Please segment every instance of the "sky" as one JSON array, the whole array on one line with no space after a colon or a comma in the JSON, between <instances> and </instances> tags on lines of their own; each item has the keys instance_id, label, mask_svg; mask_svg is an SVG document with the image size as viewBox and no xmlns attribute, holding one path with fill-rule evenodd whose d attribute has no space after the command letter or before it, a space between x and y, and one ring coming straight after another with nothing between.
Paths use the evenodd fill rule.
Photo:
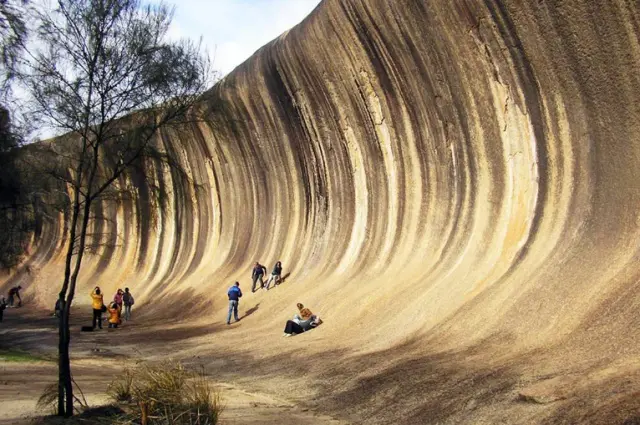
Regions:
<instances>
[{"instance_id":1,"label":"sky","mask_svg":"<svg viewBox=\"0 0 640 425\"><path fill-rule=\"evenodd\" d=\"M256 50L302 21L320 2L319 0L168 0L167 3L175 6L175 14L169 33L170 38L180 38L185 37L197 40L202 36L202 40L212 58L213 68L224 76L251 56Z\"/></svg>"}]
</instances>

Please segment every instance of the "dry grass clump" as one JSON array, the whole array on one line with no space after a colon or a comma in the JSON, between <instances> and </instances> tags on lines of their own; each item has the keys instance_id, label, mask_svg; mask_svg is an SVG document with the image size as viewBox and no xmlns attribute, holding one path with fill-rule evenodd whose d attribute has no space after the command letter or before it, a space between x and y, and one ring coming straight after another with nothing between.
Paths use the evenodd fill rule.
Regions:
<instances>
[{"instance_id":1,"label":"dry grass clump","mask_svg":"<svg viewBox=\"0 0 640 425\"><path fill-rule=\"evenodd\" d=\"M120 378L112 383L109 388L109 393L117 402L128 401L135 403L136 407L129 423L138 423L142 425L215 425L218 421L222 408L218 394L210 385L203 370L197 373L188 370L181 364L177 362L165 362L157 365L143 364L132 370L127 369L126 373Z\"/></svg>"},{"instance_id":2,"label":"dry grass clump","mask_svg":"<svg viewBox=\"0 0 640 425\"><path fill-rule=\"evenodd\" d=\"M124 403L132 401L132 394L133 372L130 368L125 368L121 376L117 379L111 382L107 388L107 394L114 400L119 403Z\"/></svg>"},{"instance_id":3,"label":"dry grass clump","mask_svg":"<svg viewBox=\"0 0 640 425\"><path fill-rule=\"evenodd\" d=\"M36 406L41 411L47 411L55 415L57 411L58 395L58 382L53 382L45 387L38 400ZM82 391L74 380L72 378L72 384L74 387L74 409L76 413L80 413L88 407L88 404ZM77 397L79 393L80 397Z\"/></svg>"}]
</instances>

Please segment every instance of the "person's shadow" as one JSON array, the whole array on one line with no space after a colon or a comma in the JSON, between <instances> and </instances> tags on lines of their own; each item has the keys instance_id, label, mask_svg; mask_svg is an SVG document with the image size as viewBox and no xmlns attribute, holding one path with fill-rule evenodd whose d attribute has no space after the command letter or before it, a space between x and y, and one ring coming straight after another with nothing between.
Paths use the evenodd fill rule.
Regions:
<instances>
[{"instance_id":1,"label":"person's shadow","mask_svg":"<svg viewBox=\"0 0 640 425\"><path fill-rule=\"evenodd\" d=\"M285 275L281 277L279 284L282 283L284 283L286 279L290 276L291 273L286 273Z\"/></svg>"},{"instance_id":2,"label":"person's shadow","mask_svg":"<svg viewBox=\"0 0 640 425\"><path fill-rule=\"evenodd\" d=\"M258 303L253 307L247 310L246 311L242 318L243 319L249 316L254 313L254 312L258 310L260 303Z\"/></svg>"}]
</instances>

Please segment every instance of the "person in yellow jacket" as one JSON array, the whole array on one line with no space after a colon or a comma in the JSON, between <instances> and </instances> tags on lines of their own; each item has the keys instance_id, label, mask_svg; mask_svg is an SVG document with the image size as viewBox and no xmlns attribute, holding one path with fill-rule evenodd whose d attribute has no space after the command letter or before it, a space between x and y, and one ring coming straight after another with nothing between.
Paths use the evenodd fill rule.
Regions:
<instances>
[{"instance_id":1,"label":"person in yellow jacket","mask_svg":"<svg viewBox=\"0 0 640 425\"><path fill-rule=\"evenodd\" d=\"M117 328L118 326L121 322L121 307L115 302L111 302L107 309L109 313L109 328Z\"/></svg>"},{"instance_id":2,"label":"person in yellow jacket","mask_svg":"<svg viewBox=\"0 0 640 425\"><path fill-rule=\"evenodd\" d=\"M90 295L92 299L93 317L93 330L97 326L102 330L102 314L104 306L103 299L103 295L101 292L100 288L96 286Z\"/></svg>"}]
</instances>

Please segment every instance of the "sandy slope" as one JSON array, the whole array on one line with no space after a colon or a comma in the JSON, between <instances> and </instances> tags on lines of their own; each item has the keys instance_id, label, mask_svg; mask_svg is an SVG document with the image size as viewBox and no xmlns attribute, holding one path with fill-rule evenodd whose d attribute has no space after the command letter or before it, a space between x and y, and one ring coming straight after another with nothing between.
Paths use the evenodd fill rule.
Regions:
<instances>
[{"instance_id":1,"label":"sandy slope","mask_svg":"<svg viewBox=\"0 0 640 425\"><path fill-rule=\"evenodd\" d=\"M156 355L168 341L179 341L183 337L173 338L166 334L173 329L166 329L164 338L153 338L159 331L130 324L119 331L103 331L90 334L75 333L74 338L74 357L72 363L74 377L90 407L111 403L105 392L108 384L117 377L123 367L145 359L153 361L165 358L162 354ZM245 389L235 384L217 381L215 375L211 379L218 390L225 408L221 421L221 425L284 424L332 424L337 425L345 423L314 411L307 406L299 406L274 395ZM56 381L57 367L54 361L18 362L0 361L0 424L5 425L29 424L33 418L44 413L37 409L36 402L47 384ZM11 310L0 331L0 350L21 349L46 358L55 358L56 343L55 338L54 319L41 314L30 312L28 308ZM204 362L192 357L183 359L195 367L203 366ZM141 350L136 349L136 342L142 333L145 343ZM73 322L76 329L83 320L79 318Z\"/></svg>"}]
</instances>

